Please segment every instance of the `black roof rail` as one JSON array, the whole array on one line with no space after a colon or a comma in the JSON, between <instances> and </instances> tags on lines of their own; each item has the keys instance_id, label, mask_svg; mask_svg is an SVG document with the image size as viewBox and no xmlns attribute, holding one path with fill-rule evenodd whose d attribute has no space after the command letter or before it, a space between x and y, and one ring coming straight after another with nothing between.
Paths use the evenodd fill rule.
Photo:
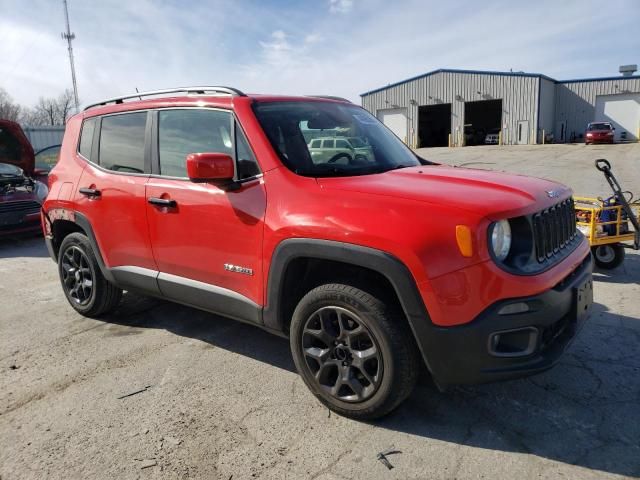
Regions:
<instances>
[{"instance_id":1,"label":"black roof rail","mask_svg":"<svg viewBox=\"0 0 640 480\"><path fill-rule=\"evenodd\" d=\"M309 95L309 97L316 98L320 98L333 100L342 101L350 103L352 103L351 101L345 98L337 96L325 95Z\"/></svg>"},{"instance_id":2,"label":"black roof rail","mask_svg":"<svg viewBox=\"0 0 640 480\"><path fill-rule=\"evenodd\" d=\"M133 94L107 99L91 104L84 108L85 111L93 107L105 105L109 103L120 104L125 100L152 96L172 94L175 93L184 93L194 95L204 95L208 93L218 93L227 94L233 96L246 96L246 94L239 90L231 87L219 86L193 86L191 87L182 87L144 92L137 92Z\"/></svg>"}]
</instances>

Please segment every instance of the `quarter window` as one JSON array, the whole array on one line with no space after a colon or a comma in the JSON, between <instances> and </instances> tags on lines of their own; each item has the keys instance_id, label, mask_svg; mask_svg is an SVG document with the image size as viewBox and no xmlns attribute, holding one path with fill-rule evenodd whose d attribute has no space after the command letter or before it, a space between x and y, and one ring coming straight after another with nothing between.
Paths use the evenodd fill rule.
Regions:
<instances>
[{"instance_id":1,"label":"quarter window","mask_svg":"<svg viewBox=\"0 0 640 480\"><path fill-rule=\"evenodd\" d=\"M93 136L95 128L96 118L92 118L85 120L82 126L79 149L79 153L85 157L85 158L90 159L92 144Z\"/></svg>"},{"instance_id":2,"label":"quarter window","mask_svg":"<svg viewBox=\"0 0 640 480\"><path fill-rule=\"evenodd\" d=\"M247 140L243 132L237 123L235 124L236 139L237 176L238 180L249 178L258 175L260 172L257 162L250 148Z\"/></svg>"},{"instance_id":3,"label":"quarter window","mask_svg":"<svg viewBox=\"0 0 640 480\"><path fill-rule=\"evenodd\" d=\"M313 140L311 144L311 148L321 148L321 141L319 140Z\"/></svg>"},{"instance_id":4,"label":"quarter window","mask_svg":"<svg viewBox=\"0 0 640 480\"><path fill-rule=\"evenodd\" d=\"M186 156L192 153L225 153L231 155L233 146L231 139L231 120L230 113L217 110L195 110L173 110L159 111L159 122L158 145L160 168L160 174L177 177L186 177Z\"/></svg>"},{"instance_id":5,"label":"quarter window","mask_svg":"<svg viewBox=\"0 0 640 480\"><path fill-rule=\"evenodd\" d=\"M144 173L144 152L147 112L137 112L103 117L100 135L100 147L99 162L102 167L111 170L126 173Z\"/></svg>"}]
</instances>

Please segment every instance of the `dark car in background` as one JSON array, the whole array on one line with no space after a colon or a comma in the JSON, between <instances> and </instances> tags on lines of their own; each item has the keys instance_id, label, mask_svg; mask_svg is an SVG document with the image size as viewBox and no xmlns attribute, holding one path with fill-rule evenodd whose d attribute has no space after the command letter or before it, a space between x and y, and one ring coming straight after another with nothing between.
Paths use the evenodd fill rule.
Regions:
<instances>
[{"instance_id":1,"label":"dark car in background","mask_svg":"<svg viewBox=\"0 0 640 480\"><path fill-rule=\"evenodd\" d=\"M610 122L593 122L588 124L585 134L585 144L606 143L613 144L614 142L615 129Z\"/></svg>"},{"instance_id":2,"label":"dark car in background","mask_svg":"<svg viewBox=\"0 0 640 480\"><path fill-rule=\"evenodd\" d=\"M36 168L36 161L33 149L22 129L17 123L6 120L0 120L0 236L17 233L40 231L40 212L41 206L48 193L46 182L48 171L47 165L43 163L42 167Z\"/></svg>"}]
</instances>

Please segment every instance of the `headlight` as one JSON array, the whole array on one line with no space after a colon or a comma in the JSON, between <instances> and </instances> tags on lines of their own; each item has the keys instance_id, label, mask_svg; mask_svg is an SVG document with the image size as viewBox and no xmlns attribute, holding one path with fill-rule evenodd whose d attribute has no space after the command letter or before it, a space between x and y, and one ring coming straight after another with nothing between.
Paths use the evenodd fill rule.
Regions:
<instances>
[{"instance_id":1,"label":"headlight","mask_svg":"<svg viewBox=\"0 0 640 480\"><path fill-rule=\"evenodd\" d=\"M44 202L49 192L47 185L46 186L43 182L35 181L35 192L38 199L40 203Z\"/></svg>"},{"instance_id":2,"label":"headlight","mask_svg":"<svg viewBox=\"0 0 640 480\"><path fill-rule=\"evenodd\" d=\"M502 220L492 224L490 228L490 247L494 255L498 261L504 261L508 255L511 247L511 228L508 220Z\"/></svg>"}]
</instances>

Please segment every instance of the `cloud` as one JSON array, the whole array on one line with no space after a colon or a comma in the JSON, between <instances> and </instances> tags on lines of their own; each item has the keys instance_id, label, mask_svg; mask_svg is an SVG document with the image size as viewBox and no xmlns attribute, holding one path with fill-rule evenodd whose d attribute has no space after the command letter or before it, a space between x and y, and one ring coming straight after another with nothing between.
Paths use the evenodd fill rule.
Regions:
<instances>
[{"instance_id":1,"label":"cloud","mask_svg":"<svg viewBox=\"0 0 640 480\"><path fill-rule=\"evenodd\" d=\"M322 36L318 34L313 33L305 36L304 41L307 44L312 44L320 42L322 40Z\"/></svg>"},{"instance_id":2,"label":"cloud","mask_svg":"<svg viewBox=\"0 0 640 480\"><path fill-rule=\"evenodd\" d=\"M281 30L272 31L270 41L260 41L259 43L262 48L265 61L269 64L275 66L281 66L290 62L291 58L292 47L287 38L286 33Z\"/></svg>"},{"instance_id":3,"label":"cloud","mask_svg":"<svg viewBox=\"0 0 640 480\"><path fill-rule=\"evenodd\" d=\"M276 6L256 0L216 0L216 6L195 3L185 10L178 2L104 0L100 2L71 1L69 5L80 98L82 102L91 102L125 93L192 84L228 84L250 92L294 94L334 94L358 101L362 92L439 68L453 68L540 72L558 79L617 74L617 65L635 63L640 46L640 36L627 34L636 30L640 7L636 0L613 0L595 17L590 9L577 9L568 3L545 0L524 3L486 0L482 7L469 12L453 2L418 0L371 0L357 4L357 18L353 1L338 0L320 4L329 8L309 9L307 2L281 2ZM0 0L0 84L16 101L33 106L40 96L56 96L71 85L66 43L59 36L65 25L61 3L42 0L23 2ZM606 38L606 55L592 55L602 49L602 38Z\"/></svg>"},{"instance_id":4,"label":"cloud","mask_svg":"<svg viewBox=\"0 0 640 480\"><path fill-rule=\"evenodd\" d=\"M329 0L329 12L333 14L344 14L348 13L352 10L353 6L353 0Z\"/></svg>"}]
</instances>

